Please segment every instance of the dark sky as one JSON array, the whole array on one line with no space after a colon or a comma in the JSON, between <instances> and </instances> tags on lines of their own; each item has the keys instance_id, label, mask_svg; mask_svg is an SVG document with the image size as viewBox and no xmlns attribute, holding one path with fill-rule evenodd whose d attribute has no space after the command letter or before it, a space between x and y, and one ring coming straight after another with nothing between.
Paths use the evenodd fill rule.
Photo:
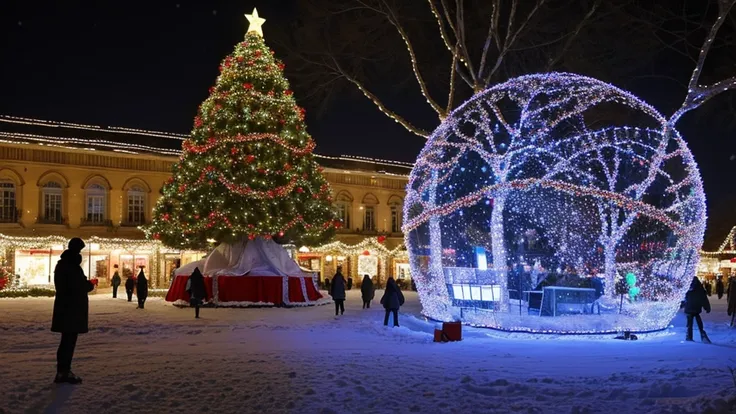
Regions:
<instances>
[{"instance_id":1,"label":"dark sky","mask_svg":"<svg viewBox=\"0 0 736 414\"><path fill-rule=\"evenodd\" d=\"M196 108L205 98L218 73L218 64L244 36L248 23L242 15L257 6L261 16L267 19L264 29L266 42L283 58L278 46L269 42L269 32L286 30L296 17L296 0L182 1L54 2L7 0L0 3L0 114L74 122L161 130L185 133L190 132ZM381 114L360 94L347 94L331 103L330 107L319 118L310 103L299 102L307 107L309 130L318 143L317 151L326 154L348 154L408 161L413 161L423 145L423 140L404 131L401 127ZM708 195L712 237L721 238L736 221L736 202L732 177L736 162L730 158L735 152L734 129L688 115L679 126L700 164ZM678 104L671 99L684 93L666 79L627 83L632 91L665 112ZM432 115L429 111L417 107L423 103L421 99L387 102L403 113ZM690 68L684 65L681 70L667 65L668 74L678 74L682 83L688 79ZM727 104L725 99L708 102L706 111ZM289 58L285 75L290 76ZM431 125L437 121L431 119L424 123ZM386 86L393 84L389 76Z\"/></svg>"}]
</instances>

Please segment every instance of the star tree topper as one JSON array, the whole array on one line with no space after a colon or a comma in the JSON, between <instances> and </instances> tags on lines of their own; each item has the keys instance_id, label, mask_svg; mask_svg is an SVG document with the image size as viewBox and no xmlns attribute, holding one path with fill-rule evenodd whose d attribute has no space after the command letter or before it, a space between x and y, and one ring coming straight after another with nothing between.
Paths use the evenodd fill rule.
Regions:
<instances>
[{"instance_id":1,"label":"star tree topper","mask_svg":"<svg viewBox=\"0 0 736 414\"><path fill-rule=\"evenodd\" d=\"M259 16L256 8L255 7L252 14L246 14L245 16L248 20L250 24L248 30L248 32L254 31L262 37L263 37L262 26L265 22L267 20L260 17Z\"/></svg>"}]
</instances>

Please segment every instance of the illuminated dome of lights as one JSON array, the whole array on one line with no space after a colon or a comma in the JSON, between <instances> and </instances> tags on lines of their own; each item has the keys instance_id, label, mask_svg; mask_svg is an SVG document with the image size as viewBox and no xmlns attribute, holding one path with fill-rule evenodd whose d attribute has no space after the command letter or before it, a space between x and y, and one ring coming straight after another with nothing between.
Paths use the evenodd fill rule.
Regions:
<instances>
[{"instance_id":1,"label":"illuminated dome of lights","mask_svg":"<svg viewBox=\"0 0 736 414\"><path fill-rule=\"evenodd\" d=\"M705 198L699 170L684 140L661 113L632 94L595 79L567 73L525 75L478 93L451 114L431 135L409 178L403 223L413 273L425 316L442 321L459 320L469 324L512 331L551 333L603 333L624 331L643 332L665 328L674 316L696 270L705 227Z\"/></svg>"}]
</instances>

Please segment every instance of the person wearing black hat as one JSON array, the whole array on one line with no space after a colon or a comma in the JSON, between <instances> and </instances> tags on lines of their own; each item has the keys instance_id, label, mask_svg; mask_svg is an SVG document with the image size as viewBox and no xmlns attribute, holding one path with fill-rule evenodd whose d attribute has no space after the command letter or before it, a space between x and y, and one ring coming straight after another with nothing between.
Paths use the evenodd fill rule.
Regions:
<instances>
[{"instance_id":1,"label":"person wearing black hat","mask_svg":"<svg viewBox=\"0 0 736 414\"><path fill-rule=\"evenodd\" d=\"M51 331L61 333L61 338L57 353L57 372L54 382L77 384L83 380L71 371L71 364L78 336L88 332L88 314L89 308L88 293L94 289L94 285L87 279L81 266L82 261L81 250L86 246L80 238L73 238L68 245L68 249L63 252L54 270L55 295Z\"/></svg>"},{"instance_id":2,"label":"person wearing black hat","mask_svg":"<svg viewBox=\"0 0 736 414\"><path fill-rule=\"evenodd\" d=\"M138 301L138 308L144 309L145 302L147 298L148 292L148 282L143 270L142 266L137 278L136 285L137 293L136 293Z\"/></svg>"},{"instance_id":3,"label":"person wearing black hat","mask_svg":"<svg viewBox=\"0 0 736 414\"><path fill-rule=\"evenodd\" d=\"M113 290L113 298L117 298L117 290L121 283L121 279L119 274L118 271L118 266L117 264L113 266L115 270L111 282Z\"/></svg>"}]
</instances>

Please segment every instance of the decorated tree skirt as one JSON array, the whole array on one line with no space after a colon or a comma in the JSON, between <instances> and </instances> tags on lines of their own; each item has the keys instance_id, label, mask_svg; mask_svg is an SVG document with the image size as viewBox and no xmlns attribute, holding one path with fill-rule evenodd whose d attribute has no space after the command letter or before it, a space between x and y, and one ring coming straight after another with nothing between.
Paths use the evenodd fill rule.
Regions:
<instances>
[{"instance_id":1,"label":"decorated tree skirt","mask_svg":"<svg viewBox=\"0 0 736 414\"><path fill-rule=\"evenodd\" d=\"M323 303L324 299L316 287L312 277L251 276L228 276L204 277L205 285L211 303L217 306L307 306ZM166 301L178 304L188 304L190 297L185 287L190 276L179 275L174 280L166 296Z\"/></svg>"}]
</instances>

